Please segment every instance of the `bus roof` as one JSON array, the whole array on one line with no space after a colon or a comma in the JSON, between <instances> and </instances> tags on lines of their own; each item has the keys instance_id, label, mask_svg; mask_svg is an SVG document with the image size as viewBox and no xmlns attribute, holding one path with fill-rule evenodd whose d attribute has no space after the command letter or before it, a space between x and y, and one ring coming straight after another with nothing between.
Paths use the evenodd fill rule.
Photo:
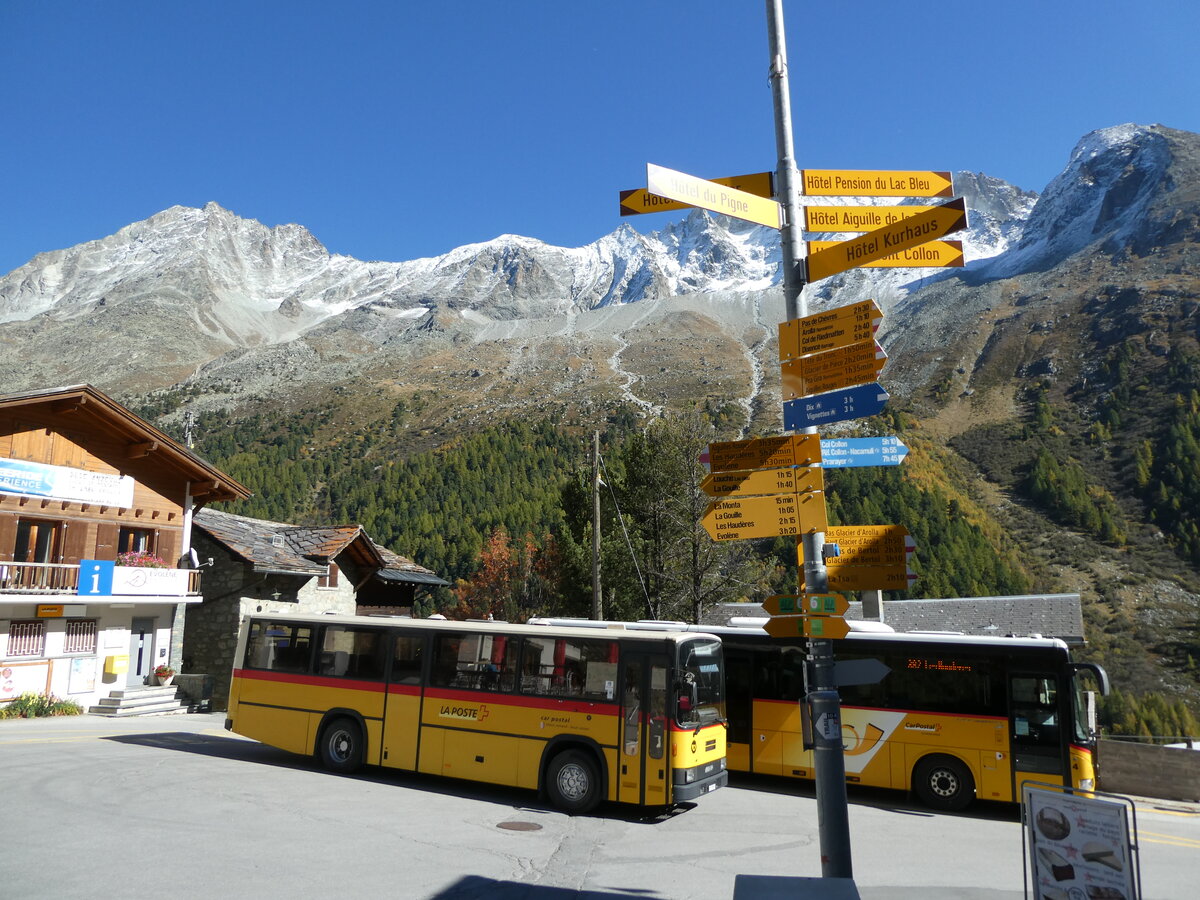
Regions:
<instances>
[{"instance_id":1,"label":"bus roof","mask_svg":"<svg viewBox=\"0 0 1200 900\"><path fill-rule=\"evenodd\" d=\"M565 626L558 621L534 620L525 625L489 620L457 620L378 615L368 616L328 614L322 615L287 613L251 613L247 620L291 622L295 623L365 625L380 627L413 627L430 631L464 631L515 636L524 635L544 636L549 632L560 636L594 640L604 637L646 641L667 639L677 642L698 637L717 638L709 629L690 628L650 629L627 627L625 623L596 623L602 627L579 627L574 623Z\"/></svg>"},{"instance_id":2,"label":"bus roof","mask_svg":"<svg viewBox=\"0 0 1200 900\"><path fill-rule=\"evenodd\" d=\"M1041 636L983 636L944 632L897 632L885 626L878 628L879 623L850 620L851 631L844 640L855 641L880 641L898 643L951 644L970 647L1031 648L1047 648L1056 647L1067 651L1068 645L1060 639ZM594 629L618 625L632 631L658 631L671 630L707 633L725 639L741 636L759 637L771 640L785 640L769 638L762 625L768 619L745 617L736 625L727 626L713 625L692 625L682 622L643 621L628 623L613 623L585 620L554 618L530 619L531 623L541 623L561 627L569 623L573 626ZM855 627L860 625L877 626L864 628Z\"/></svg>"}]
</instances>

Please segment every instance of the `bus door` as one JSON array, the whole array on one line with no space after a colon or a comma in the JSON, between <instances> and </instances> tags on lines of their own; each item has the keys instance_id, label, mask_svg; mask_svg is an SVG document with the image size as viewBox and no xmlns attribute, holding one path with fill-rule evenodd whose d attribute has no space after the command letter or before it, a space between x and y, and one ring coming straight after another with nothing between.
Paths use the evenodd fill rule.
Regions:
<instances>
[{"instance_id":1,"label":"bus door","mask_svg":"<svg viewBox=\"0 0 1200 900\"><path fill-rule=\"evenodd\" d=\"M725 650L727 730L727 766L730 770L751 771L752 767L751 749L753 726L753 652L747 649L734 648L727 645Z\"/></svg>"},{"instance_id":2,"label":"bus door","mask_svg":"<svg viewBox=\"0 0 1200 900\"><path fill-rule=\"evenodd\" d=\"M1025 780L1061 782L1066 769L1064 736L1057 675L1045 674L1014 674L1009 677L1009 710L1014 779L1013 799L1020 799L1020 784Z\"/></svg>"},{"instance_id":3,"label":"bus door","mask_svg":"<svg viewBox=\"0 0 1200 900\"><path fill-rule=\"evenodd\" d=\"M661 657L642 652L622 650L622 695L618 801L651 805L668 804L669 721L667 717L667 667Z\"/></svg>"}]
</instances>

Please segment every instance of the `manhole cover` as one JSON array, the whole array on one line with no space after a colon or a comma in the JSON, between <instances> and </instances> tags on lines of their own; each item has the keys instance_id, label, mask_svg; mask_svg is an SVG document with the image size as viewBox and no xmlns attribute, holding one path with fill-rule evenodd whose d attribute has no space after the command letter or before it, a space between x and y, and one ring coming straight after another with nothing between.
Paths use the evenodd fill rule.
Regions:
<instances>
[{"instance_id":1,"label":"manhole cover","mask_svg":"<svg viewBox=\"0 0 1200 900\"><path fill-rule=\"evenodd\" d=\"M532 822L513 821L498 823L497 827L501 829L517 831L534 831L541 830L543 826Z\"/></svg>"}]
</instances>

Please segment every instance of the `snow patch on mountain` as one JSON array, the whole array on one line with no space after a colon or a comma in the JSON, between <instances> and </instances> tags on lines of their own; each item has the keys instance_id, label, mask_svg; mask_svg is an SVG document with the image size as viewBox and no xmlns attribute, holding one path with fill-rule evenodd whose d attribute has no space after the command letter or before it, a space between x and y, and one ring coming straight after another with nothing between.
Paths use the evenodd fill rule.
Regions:
<instances>
[{"instance_id":1,"label":"snow patch on mountain","mask_svg":"<svg viewBox=\"0 0 1200 900\"><path fill-rule=\"evenodd\" d=\"M1031 211L1022 236L1012 249L979 271L986 278L1004 278L1031 271L1049 269L1072 254L1101 241L1113 248L1126 245L1143 223L1148 207L1161 192L1171 161L1171 152L1161 126L1125 124L1092 132L1078 142L1065 169L1050 182Z\"/></svg>"}]
</instances>

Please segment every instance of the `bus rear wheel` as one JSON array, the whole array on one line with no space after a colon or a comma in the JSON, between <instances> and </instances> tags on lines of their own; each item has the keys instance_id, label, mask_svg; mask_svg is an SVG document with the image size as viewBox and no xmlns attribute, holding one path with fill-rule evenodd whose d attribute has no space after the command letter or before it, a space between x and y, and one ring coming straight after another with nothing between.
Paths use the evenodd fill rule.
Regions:
<instances>
[{"instance_id":1,"label":"bus rear wheel","mask_svg":"<svg viewBox=\"0 0 1200 900\"><path fill-rule=\"evenodd\" d=\"M975 795L975 785L973 777L965 765L950 756L935 755L923 758L914 771L913 786L916 794L923 804L931 808L946 811L959 811L967 807Z\"/></svg>"},{"instance_id":2,"label":"bus rear wheel","mask_svg":"<svg viewBox=\"0 0 1200 900\"><path fill-rule=\"evenodd\" d=\"M584 753L573 749L558 754L551 761L546 774L546 790L552 805L568 813L585 813L593 809L600 801L600 777L595 762Z\"/></svg>"},{"instance_id":3,"label":"bus rear wheel","mask_svg":"<svg viewBox=\"0 0 1200 900\"><path fill-rule=\"evenodd\" d=\"M365 748L361 728L353 719L344 716L331 720L322 731L319 747L319 754L323 765L331 771L344 774L352 773L361 767Z\"/></svg>"}]
</instances>

